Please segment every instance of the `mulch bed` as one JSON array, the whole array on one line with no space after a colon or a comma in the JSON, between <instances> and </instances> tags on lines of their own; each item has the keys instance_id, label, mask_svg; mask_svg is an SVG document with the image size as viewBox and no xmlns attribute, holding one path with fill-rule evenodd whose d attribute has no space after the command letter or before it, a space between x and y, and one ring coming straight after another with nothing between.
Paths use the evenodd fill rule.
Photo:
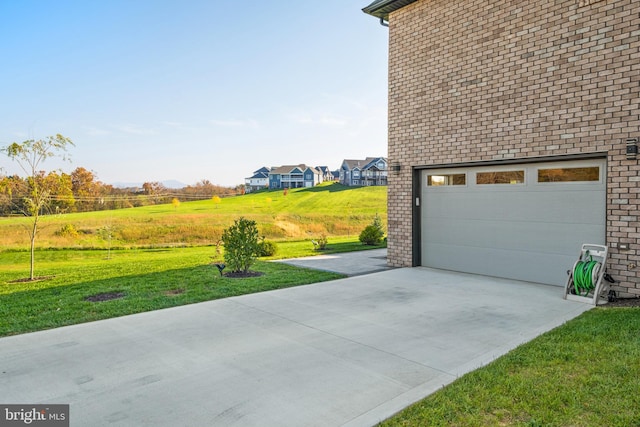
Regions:
<instances>
[{"instance_id":1,"label":"mulch bed","mask_svg":"<svg viewBox=\"0 0 640 427\"><path fill-rule=\"evenodd\" d=\"M640 298L617 298L615 301L602 305L602 307L640 307Z\"/></svg>"},{"instance_id":2,"label":"mulch bed","mask_svg":"<svg viewBox=\"0 0 640 427\"><path fill-rule=\"evenodd\" d=\"M85 301L94 302L100 302L118 299L122 298L126 296L126 292L107 292L93 295L84 298Z\"/></svg>"},{"instance_id":3,"label":"mulch bed","mask_svg":"<svg viewBox=\"0 0 640 427\"><path fill-rule=\"evenodd\" d=\"M22 283L35 282L39 281L48 280L53 278L56 276L38 276L40 277L35 277L32 279L28 278L24 278L10 281L7 283Z\"/></svg>"},{"instance_id":4,"label":"mulch bed","mask_svg":"<svg viewBox=\"0 0 640 427\"><path fill-rule=\"evenodd\" d=\"M175 296L183 294L186 291L183 289L175 289L173 290L167 290L163 292L164 295L169 296Z\"/></svg>"}]
</instances>

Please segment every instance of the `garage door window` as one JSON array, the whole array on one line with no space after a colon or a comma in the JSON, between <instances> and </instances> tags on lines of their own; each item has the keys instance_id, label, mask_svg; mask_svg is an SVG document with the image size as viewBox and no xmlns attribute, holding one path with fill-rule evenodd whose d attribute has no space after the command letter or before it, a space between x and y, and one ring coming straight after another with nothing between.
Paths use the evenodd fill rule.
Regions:
<instances>
[{"instance_id":1,"label":"garage door window","mask_svg":"<svg viewBox=\"0 0 640 427\"><path fill-rule=\"evenodd\" d=\"M538 183L559 182L598 182L600 179L600 167L582 167L580 168L565 168L543 169L538 169Z\"/></svg>"},{"instance_id":2,"label":"garage door window","mask_svg":"<svg viewBox=\"0 0 640 427\"><path fill-rule=\"evenodd\" d=\"M503 171L481 172L476 173L476 183L480 185L495 184L523 184L525 175L524 170L517 170L513 171Z\"/></svg>"},{"instance_id":3,"label":"garage door window","mask_svg":"<svg viewBox=\"0 0 640 427\"><path fill-rule=\"evenodd\" d=\"M443 186L462 185L466 185L466 174L450 174L448 175L428 175L427 180L427 186Z\"/></svg>"}]
</instances>

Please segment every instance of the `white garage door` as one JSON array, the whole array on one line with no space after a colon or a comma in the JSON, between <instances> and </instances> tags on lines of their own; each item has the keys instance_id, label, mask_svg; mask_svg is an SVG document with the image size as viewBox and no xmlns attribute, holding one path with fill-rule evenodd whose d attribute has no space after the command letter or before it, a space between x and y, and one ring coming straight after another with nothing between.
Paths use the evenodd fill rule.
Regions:
<instances>
[{"instance_id":1,"label":"white garage door","mask_svg":"<svg viewBox=\"0 0 640 427\"><path fill-rule=\"evenodd\" d=\"M567 277L566 271L572 267L583 243L605 244L606 190L606 160L597 159L590 160L432 170L422 171L422 215L421 219L422 237L422 266L564 286Z\"/></svg>"}]
</instances>

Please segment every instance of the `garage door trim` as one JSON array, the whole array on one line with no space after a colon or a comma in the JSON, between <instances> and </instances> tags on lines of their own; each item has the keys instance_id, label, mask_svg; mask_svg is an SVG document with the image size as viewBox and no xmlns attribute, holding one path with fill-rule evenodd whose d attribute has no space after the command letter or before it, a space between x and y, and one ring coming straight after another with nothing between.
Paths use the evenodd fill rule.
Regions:
<instances>
[{"instance_id":1,"label":"garage door trim","mask_svg":"<svg viewBox=\"0 0 640 427\"><path fill-rule=\"evenodd\" d=\"M546 156L523 158L493 160L455 163L438 164L415 166L412 168L417 172L432 169L441 169L464 168L490 166L528 164L551 162L562 162L576 160L601 159L607 159L607 152L596 152L592 153L585 153L557 156Z\"/></svg>"},{"instance_id":2,"label":"garage door trim","mask_svg":"<svg viewBox=\"0 0 640 427\"><path fill-rule=\"evenodd\" d=\"M414 169L415 204L414 209L414 265L430 265L439 268L455 269L457 259L481 260L483 256L476 252L480 258L470 257L467 251L476 246L486 253L509 250L509 255L517 256L518 252L540 251L540 246L544 247L543 252L530 252L541 257L550 257L557 276L559 268L557 261L561 256L563 265L568 262L567 257L579 240L592 239L594 243L604 244L606 239L606 227L607 157L593 156L561 156L538 158L534 162L524 158L517 162L475 162L470 165L450 164L443 168L434 166ZM565 181L554 183L538 181L538 171L545 169L586 167L599 164L600 172L598 177L592 176L584 180L572 182ZM577 222L570 229L563 226L568 218L575 217L562 198L567 191L585 206L592 204L585 192L595 191L598 209L582 209ZM484 171L493 172L518 170L513 165L522 164L523 174L511 175L506 179L517 179L509 185L475 183L477 176ZM433 175L444 175L455 170L455 175L464 173L466 181L456 179L457 185L428 186L427 177L433 170ZM492 269L481 268L475 273L507 277L509 268L496 265L495 275ZM460 271L474 272L474 267L459 265ZM555 280L541 277L541 283L555 284ZM437 221L427 228L427 219L426 214ZM554 239L558 234L567 231L566 239ZM493 242L487 248L476 239ZM423 247L426 243L425 236L430 236L428 246ZM547 253L547 243L552 247L553 251ZM465 235L461 230L475 230ZM444 200L451 200L453 204L443 204ZM430 255L425 258L425 251L428 247ZM479 228L473 224L488 224ZM518 227L515 233L512 228L516 223ZM447 209L458 209L449 214ZM521 239L510 237L520 234ZM510 205L508 200L513 200L516 204ZM512 242L519 242L510 249ZM552 206L551 211L543 206ZM467 205L472 214L465 210ZM509 263L502 266L518 265ZM466 236L471 238L467 243Z\"/></svg>"}]
</instances>

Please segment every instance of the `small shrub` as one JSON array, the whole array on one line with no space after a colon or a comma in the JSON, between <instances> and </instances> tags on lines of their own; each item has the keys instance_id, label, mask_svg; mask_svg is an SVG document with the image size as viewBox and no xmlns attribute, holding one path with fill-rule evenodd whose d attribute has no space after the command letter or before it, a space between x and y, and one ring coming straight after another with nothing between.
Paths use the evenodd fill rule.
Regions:
<instances>
[{"instance_id":1,"label":"small shrub","mask_svg":"<svg viewBox=\"0 0 640 427\"><path fill-rule=\"evenodd\" d=\"M216 208L216 210L221 202L221 198L219 196L215 195L212 198L213 203L215 204Z\"/></svg>"},{"instance_id":2,"label":"small shrub","mask_svg":"<svg viewBox=\"0 0 640 427\"><path fill-rule=\"evenodd\" d=\"M381 244L384 236L384 231L382 226L382 222L379 216L376 214L372 223L369 225L360 233L359 238L360 242L366 245L371 245L373 246Z\"/></svg>"},{"instance_id":3,"label":"small shrub","mask_svg":"<svg viewBox=\"0 0 640 427\"><path fill-rule=\"evenodd\" d=\"M325 250L328 243L327 235L323 234L316 240L311 240L314 245L314 249L317 250Z\"/></svg>"},{"instance_id":4,"label":"small shrub","mask_svg":"<svg viewBox=\"0 0 640 427\"><path fill-rule=\"evenodd\" d=\"M258 244L258 249L256 253L257 257L266 257L275 255L277 251L277 247L276 243L272 241L266 240L263 238Z\"/></svg>"},{"instance_id":5,"label":"small shrub","mask_svg":"<svg viewBox=\"0 0 640 427\"><path fill-rule=\"evenodd\" d=\"M65 237L78 237L79 234L75 227L71 224L66 224L54 233L56 236Z\"/></svg>"},{"instance_id":6,"label":"small shrub","mask_svg":"<svg viewBox=\"0 0 640 427\"><path fill-rule=\"evenodd\" d=\"M224 258L226 265L232 273L237 273L241 272L246 273L255 261L258 248L258 229L255 221L246 219L242 217L234 221L234 224L225 230L222 235L222 239L224 246Z\"/></svg>"}]
</instances>

